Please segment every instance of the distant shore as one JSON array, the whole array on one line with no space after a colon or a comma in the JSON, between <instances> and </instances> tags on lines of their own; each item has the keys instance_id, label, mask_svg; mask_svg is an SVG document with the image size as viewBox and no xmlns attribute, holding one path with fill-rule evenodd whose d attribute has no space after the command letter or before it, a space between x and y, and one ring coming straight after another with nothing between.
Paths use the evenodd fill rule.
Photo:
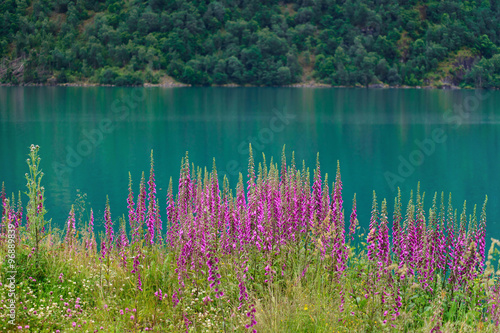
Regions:
<instances>
[{"instance_id":1,"label":"distant shore","mask_svg":"<svg viewBox=\"0 0 500 333\"><path fill-rule=\"evenodd\" d=\"M4 86L19 87L23 86L27 87L40 86L74 87L163 87L167 88L178 87L256 87L285 87L308 88L352 88L375 89L428 89L445 90L480 89L471 87L463 88L454 85L446 84L439 86L408 86L404 85L396 86L391 86L387 84L370 84L367 86L358 85L352 86L336 86L312 81L295 83L295 84L279 86L263 86L230 84L220 85L200 86L187 84L169 80L169 81L156 84L146 83L142 85L124 86L111 85L85 82L63 83L38 83L8 84L0 83L0 86ZM492 90L497 90L497 88L489 88Z\"/></svg>"}]
</instances>

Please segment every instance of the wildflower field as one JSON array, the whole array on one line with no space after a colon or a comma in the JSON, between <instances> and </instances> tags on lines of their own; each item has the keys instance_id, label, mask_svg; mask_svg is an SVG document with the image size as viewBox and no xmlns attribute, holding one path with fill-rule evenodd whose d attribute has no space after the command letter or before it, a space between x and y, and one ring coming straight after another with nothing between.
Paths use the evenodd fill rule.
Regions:
<instances>
[{"instance_id":1,"label":"wildflower field","mask_svg":"<svg viewBox=\"0 0 500 333\"><path fill-rule=\"evenodd\" d=\"M341 174L338 166L334 182L329 186L328 175L322 176L318 159L310 184L310 171L304 164L298 169L293 153L288 161L284 149L280 164L264 159L255 167L251 146L246 180L241 174L235 190L230 189L227 178L219 179L215 163L211 172L191 165L187 154L183 160L176 191L171 178L167 198L157 198L152 152L149 181L143 175L137 187L129 180L128 215L116 218L107 202L102 216L95 216L82 194L75 200L63 229L56 228L46 217L45 198L38 146L32 146L29 154L26 195L9 198L2 194L0 318L0 331L5 332L400 332L499 332L500 290L498 259L500 242L494 239L486 250L486 199L480 213L463 205L461 213L452 207L451 195L435 194L429 199L417 186L415 193L405 193L405 206L400 192L394 199L378 201L374 191L369 230L363 231L358 224L355 196L348 204L343 200ZM106 231L96 235L94 228ZM423 201L431 201L426 209Z\"/></svg>"}]
</instances>

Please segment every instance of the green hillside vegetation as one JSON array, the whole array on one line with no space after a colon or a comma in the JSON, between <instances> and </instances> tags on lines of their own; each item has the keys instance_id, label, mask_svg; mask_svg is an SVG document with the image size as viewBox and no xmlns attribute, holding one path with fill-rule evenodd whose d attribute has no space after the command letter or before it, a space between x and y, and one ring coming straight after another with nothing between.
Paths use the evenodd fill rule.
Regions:
<instances>
[{"instance_id":1,"label":"green hillside vegetation","mask_svg":"<svg viewBox=\"0 0 500 333\"><path fill-rule=\"evenodd\" d=\"M122 85L158 84L170 80L195 85L221 85L228 84L274 86L305 82L322 83L337 86L368 86L372 84L443 87L447 86L500 88L500 0L469 1L457 0L432 1L396 0L299 0L288 2L273 0L224 0L220 1L142 0L0 0L0 82L9 84L44 83L88 83Z\"/></svg>"}]
</instances>

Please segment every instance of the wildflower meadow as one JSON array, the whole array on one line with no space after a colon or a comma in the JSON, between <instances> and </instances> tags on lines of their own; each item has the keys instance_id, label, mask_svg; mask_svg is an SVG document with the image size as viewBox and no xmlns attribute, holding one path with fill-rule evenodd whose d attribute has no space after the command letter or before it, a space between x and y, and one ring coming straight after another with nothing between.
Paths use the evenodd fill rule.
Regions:
<instances>
[{"instance_id":1,"label":"wildflower meadow","mask_svg":"<svg viewBox=\"0 0 500 333\"><path fill-rule=\"evenodd\" d=\"M500 332L500 289L498 260L500 241L486 238L486 198L483 205L454 209L450 195L434 194L429 197L417 187L415 191L380 200L374 191L370 221L363 221L369 228L363 231L357 217L356 196L345 201L339 165L332 183L320 168L319 157L312 173L304 162L298 167L293 152L288 159L284 148L279 166L272 158L268 163L265 156L256 164L250 145L248 175L240 175L235 190L231 189L227 178L218 176L215 160L211 171L190 164L188 153L182 158L178 186L171 178L166 198L157 195L153 154L148 178L143 174L140 180L129 179L129 193L123 197L128 206L128 215L116 216L108 202L98 208L105 213L97 215L87 202L84 194L78 195L63 227L54 225L48 218L38 146L31 146L26 176L27 188L12 197L2 191L2 222L0 232L0 332L368 332Z\"/></svg>"}]
</instances>

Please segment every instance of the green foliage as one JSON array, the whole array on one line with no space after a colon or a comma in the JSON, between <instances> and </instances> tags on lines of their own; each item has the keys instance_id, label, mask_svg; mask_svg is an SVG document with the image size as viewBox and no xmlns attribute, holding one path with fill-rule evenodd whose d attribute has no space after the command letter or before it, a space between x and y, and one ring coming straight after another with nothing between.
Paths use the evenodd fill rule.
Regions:
<instances>
[{"instance_id":1,"label":"green foliage","mask_svg":"<svg viewBox=\"0 0 500 333\"><path fill-rule=\"evenodd\" d=\"M120 72L119 69L113 68L107 68L102 70L99 76L99 83L101 84L123 86L134 86L141 85L145 82L143 81L141 73L138 72L132 73L125 71ZM155 80L150 71L148 77L150 82Z\"/></svg>"},{"instance_id":2,"label":"green foliage","mask_svg":"<svg viewBox=\"0 0 500 333\"><path fill-rule=\"evenodd\" d=\"M252 0L232 1L177 1L155 0L135 3L130 7L122 0L103 2L92 0L71 1L65 0L48 0L31 2L24 0L8 0L0 3L0 62L6 64L6 71L0 71L2 83L45 83L53 76L59 83L91 79L101 84L134 85L159 82L161 75L168 75L182 82L195 85L225 84L284 85L301 81L303 70L297 59L302 52L306 52L315 59L313 76L316 80L335 85L367 85L374 82L382 82L391 85L421 85L441 81L444 75L429 81L441 61L460 49L476 50L478 55L469 59L470 66L453 65L460 75L451 75L455 84L488 88L499 87L495 66L487 62L500 52L499 1L394 1L375 2L366 0L322 1L257 2ZM20 62L24 62L24 70L12 76Z\"/></svg>"},{"instance_id":3,"label":"green foliage","mask_svg":"<svg viewBox=\"0 0 500 333\"><path fill-rule=\"evenodd\" d=\"M465 78L465 82L477 87L486 88L500 87L500 54L496 54L490 59L483 58L472 67L471 71L467 73Z\"/></svg>"},{"instance_id":4,"label":"green foliage","mask_svg":"<svg viewBox=\"0 0 500 333\"><path fill-rule=\"evenodd\" d=\"M28 191L25 193L28 195L29 199L26 209L27 220L28 237L28 243L33 250L33 251L37 265L40 254L39 253L39 246L45 235L45 227L49 222L44 219L46 212L44 204L45 198L45 188L41 185L41 181L44 175L40 168L40 158L38 154L39 146L31 145L29 157L27 161L29 172L25 174Z\"/></svg>"}]
</instances>

